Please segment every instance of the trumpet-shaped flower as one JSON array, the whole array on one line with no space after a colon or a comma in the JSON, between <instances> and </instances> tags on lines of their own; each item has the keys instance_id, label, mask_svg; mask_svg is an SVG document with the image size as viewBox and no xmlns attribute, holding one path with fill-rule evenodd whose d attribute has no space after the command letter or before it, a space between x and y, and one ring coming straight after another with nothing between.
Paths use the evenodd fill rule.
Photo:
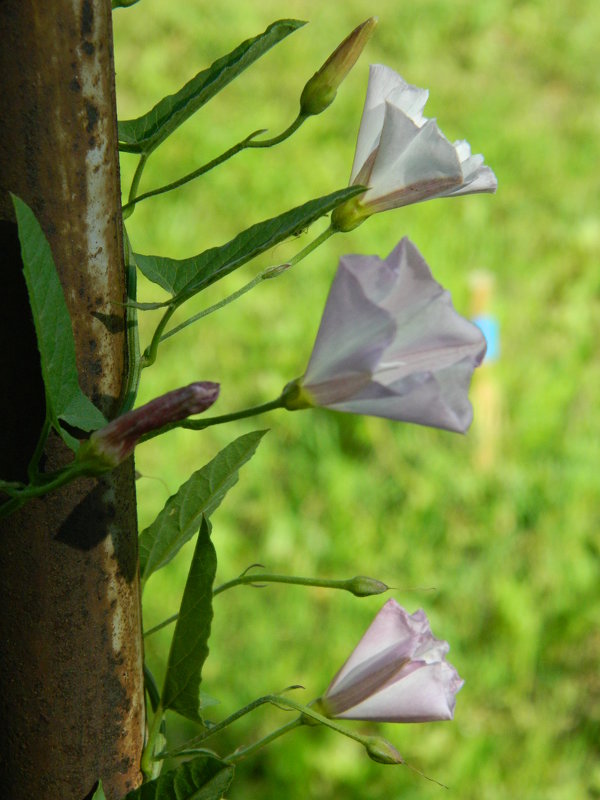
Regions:
<instances>
[{"instance_id":1,"label":"trumpet-shaped flower","mask_svg":"<svg viewBox=\"0 0 600 800\"><path fill-rule=\"evenodd\" d=\"M353 652L334 678L318 705L328 717L394 722L418 722L452 719L455 705L455 696L464 683L452 665L444 659L449 647L448 643L433 637L426 614L421 609L410 615L395 600L391 599L381 609Z\"/></svg>"},{"instance_id":2,"label":"trumpet-shaped flower","mask_svg":"<svg viewBox=\"0 0 600 800\"><path fill-rule=\"evenodd\" d=\"M350 185L363 185L369 187L365 194L351 199L336 209L332 216L332 226L339 230L351 230L373 213L402 206L435 197L496 191L497 181L492 169L484 165L482 155L472 155L469 144L463 140L452 143L441 133L435 120L424 117L423 110L428 97L428 91L408 84L393 70L383 65L371 65L366 99L359 131L350 181Z\"/></svg>"},{"instance_id":3,"label":"trumpet-shaped flower","mask_svg":"<svg viewBox=\"0 0 600 800\"><path fill-rule=\"evenodd\" d=\"M339 411L377 416L462 432L466 431L472 419L472 410L468 397L468 387L474 368L479 365L485 353L485 340L479 328L463 318L454 310L449 294L433 277L428 266L414 245L405 237L384 261L374 256L347 255L341 258L327 301L314 347L305 375L287 385L282 396L284 406L290 409L320 406Z\"/></svg>"}]
</instances>

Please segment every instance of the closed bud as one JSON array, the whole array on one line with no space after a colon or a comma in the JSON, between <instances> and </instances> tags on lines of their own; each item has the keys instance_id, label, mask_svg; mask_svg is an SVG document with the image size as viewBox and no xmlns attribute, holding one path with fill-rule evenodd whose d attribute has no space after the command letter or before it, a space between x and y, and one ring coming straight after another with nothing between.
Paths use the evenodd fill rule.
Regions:
<instances>
[{"instance_id":1,"label":"closed bud","mask_svg":"<svg viewBox=\"0 0 600 800\"><path fill-rule=\"evenodd\" d=\"M307 83L304 88L300 99L301 115L308 116L320 114L333 102L339 86L355 63L363 50L377 22L377 18L372 17L361 24L341 43L323 65Z\"/></svg>"},{"instance_id":2,"label":"closed bud","mask_svg":"<svg viewBox=\"0 0 600 800\"><path fill-rule=\"evenodd\" d=\"M211 382L196 382L169 392L136 409L130 411L118 417L102 428L92 433L89 440L81 446L78 456L78 460L89 463L91 472L112 469L129 457L141 437L170 423L180 421L191 415L203 412L215 402L219 394L219 384Z\"/></svg>"},{"instance_id":3,"label":"closed bud","mask_svg":"<svg viewBox=\"0 0 600 800\"><path fill-rule=\"evenodd\" d=\"M364 740L365 748L368 755L371 759L379 763L392 765L403 764L404 760L394 746L388 741L381 737L372 736Z\"/></svg>"},{"instance_id":4,"label":"closed bud","mask_svg":"<svg viewBox=\"0 0 600 800\"><path fill-rule=\"evenodd\" d=\"M378 580L364 576L356 576L349 581L348 582L347 589L353 594L358 597L364 597L382 593L388 590L389 588L386 584Z\"/></svg>"}]
</instances>

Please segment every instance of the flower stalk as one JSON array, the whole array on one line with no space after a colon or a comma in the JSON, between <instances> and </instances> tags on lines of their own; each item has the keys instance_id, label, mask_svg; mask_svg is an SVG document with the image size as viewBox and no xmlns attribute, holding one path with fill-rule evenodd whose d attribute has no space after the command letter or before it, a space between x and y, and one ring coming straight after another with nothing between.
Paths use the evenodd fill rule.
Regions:
<instances>
[{"instance_id":1,"label":"flower stalk","mask_svg":"<svg viewBox=\"0 0 600 800\"><path fill-rule=\"evenodd\" d=\"M300 113L292 123L281 133L269 139L257 140L256 137L266 132L265 129L256 130L221 154L178 179L162 186L137 195L131 192L128 202L122 207L124 218L130 215L137 204L146 199L157 196L176 189L200 177L244 150L249 149L269 148L282 142L291 136L306 120L307 116ZM140 160L137 168L144 170ZM136 191L139 183L139 177L135 187Z\"/></svg>"},{"instance_id":2,"label":"flower stalk","mask_svg":"<svg viewBox=\"0 0 600 800\"><path fill-rule=\"evenodd\" d=\"M255 573L253 574L244 574L232 580L221 585L212 591L214 597L227 590L240 585L248 585L260 587L268 583L274 583L335 589L347 591L357 597L364 597L385 593L389 588L385 583L366 576L356 576L350 579L343 580L311 578L296 576L291 576L267 573ZM151 635L178 620L179 614L174 614L143 633L146 638Z\"/></svg>"}]
</instances>

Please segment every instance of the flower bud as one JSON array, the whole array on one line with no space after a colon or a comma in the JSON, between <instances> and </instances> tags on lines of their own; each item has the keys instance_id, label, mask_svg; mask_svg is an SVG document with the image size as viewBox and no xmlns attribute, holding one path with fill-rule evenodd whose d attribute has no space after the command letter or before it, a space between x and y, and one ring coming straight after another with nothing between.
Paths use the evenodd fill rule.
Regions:
<instances>
[{"instance_id":1,"label":"flower bud","mask_svg":"<svg viewBox=\"0 0 600 800\"><path fill-rule=\"evenodd\" d=\"M349 581L346 588L353 594L358 597L364 597L379 594L387 591L389 588L385 583L369 577L363 576L356 576Z\"/></svg>"},{"instance_id":2,"label":"flower bud","mask_svg":"<svg viewBox=\"0 0 600 800\"><path fill-rule=\"evenodd\" d=\"M193 414L203 412L215 402L219 393L219 384L207 381L193 383L167 393L138 408L121 415L102 428L93 432L89 440L82 445L77 459L90 463L90 467L99 470L112 469L130 456L141 437L170 423L179 421Z\"/></svg>"},{"instance_id":3,"label":"flower bud","mask_svg":"<svg viewBox=\"0 0 600 800\"><path fill-rule=\"evenodd\" d=\"M355 63L363 50L377 22L377 18L372 17L361 24L341 43L323 65L307 83L304 88L300 99L301 115L308 116L320 114L333 102L339 86Z\"/></svg>"},{"instance_id":4,"label":"flower bud","mask_svg":"<svg viewBox=\"0 0 600 800\"><path fill-rule=\"evenodd\" d=\"M371 736L364 740L365 748L368 755L371 759L379 763L395 765L404 763L404 760L394 746L384 738L375 736Z\"/></svg>"}]
</instances>

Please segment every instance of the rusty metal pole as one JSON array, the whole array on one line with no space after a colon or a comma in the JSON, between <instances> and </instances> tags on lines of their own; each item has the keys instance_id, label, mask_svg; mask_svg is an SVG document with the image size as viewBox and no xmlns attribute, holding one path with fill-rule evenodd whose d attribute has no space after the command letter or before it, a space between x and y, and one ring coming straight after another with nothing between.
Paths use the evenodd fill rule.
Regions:
<instances>
[{"instance_id":1,"label":"rusty metal pole","mask_svg":"<svg viewBox=\"0 0 600 800\"><path fill-rule=\"evenodd\" d=\"M50 242L72 318L81 388L108 417L114 414L123 391L127 366L124 315L125 283L121 227L110 0L0 0L0 284L0 478L21 480L43 420L43 391L39 375L39 361L21 273L18 241L8 191L18 195L33 208ZM17 800L85 800L101 777L109 800L116 800L141 782L139 767L144 727L142 652L133 464L131 460L109 476L98 479L82 479L28 505L0 524L0 784L2 796ZM49 470L63 465L72 457L58 437L50 438L43 457Z\"/></svg>"}]
</instances>

